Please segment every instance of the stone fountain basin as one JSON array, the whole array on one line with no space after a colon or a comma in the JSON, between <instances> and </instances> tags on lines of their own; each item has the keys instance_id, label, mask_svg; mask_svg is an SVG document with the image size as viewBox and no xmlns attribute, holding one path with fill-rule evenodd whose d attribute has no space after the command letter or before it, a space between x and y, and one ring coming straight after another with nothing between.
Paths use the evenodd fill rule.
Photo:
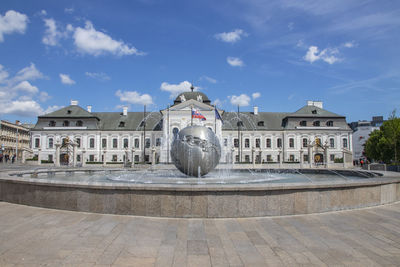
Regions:
<instances>
[{"instance_id":1,"label":"stone fountain basin","mask_svg":"<svg viewBox=\"0 0 400 267\"><path fill-rule=\"evenodd\" d=\"M395 202L400 200L400 174L387 172L382 176L376 176L371 178L342 181L292 182L237 184L208 184L190 183L182 184L154 183L150 184L115 181L74 180L73 177L81 175L89 176L98 173L120 173L121 169L110 169L106 171L102 169L52 169L47 170L2 173L0 179L0 200L13 203L41 207L77 211L113 214L166 217L195 218L221 218L271 216L306 214L358 208L381 205Z\"/></svg>"}]
</instances>

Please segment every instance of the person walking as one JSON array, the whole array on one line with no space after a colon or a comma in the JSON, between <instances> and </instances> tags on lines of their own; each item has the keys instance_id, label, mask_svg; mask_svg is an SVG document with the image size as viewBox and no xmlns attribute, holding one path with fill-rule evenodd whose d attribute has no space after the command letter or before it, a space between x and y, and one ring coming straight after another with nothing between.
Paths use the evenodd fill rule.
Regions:
<instances>
[{"instance_id":1,"label":"person walking","mask_svg":"<svg viewBox=\"0 0 400 267\"><path fill-rule=\"evenodd\" d=\"M12 165L15 161L16 157L15 153L12 157Z\"/></svg>"}]
</instances>

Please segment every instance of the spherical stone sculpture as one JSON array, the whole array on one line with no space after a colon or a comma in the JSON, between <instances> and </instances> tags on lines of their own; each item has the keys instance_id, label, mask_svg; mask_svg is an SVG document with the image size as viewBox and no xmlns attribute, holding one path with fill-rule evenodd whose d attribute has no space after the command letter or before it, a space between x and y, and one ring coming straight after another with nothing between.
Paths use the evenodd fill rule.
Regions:
<instances>
[{"instance_id":1,"label":"spherical stone sculpture","mask_svg":"<svg viewBox=\"0 0 400 267\"><path fill-rule=\"evenodd\" d=\"M221 154L221 147L218 138L209 128L202 126L188 126L180 131L172 142L171 153L171 157L176 167L182 172L190 176L199 177L205 175L217 166L219 162Z\"/></svg>"}]
</instances>

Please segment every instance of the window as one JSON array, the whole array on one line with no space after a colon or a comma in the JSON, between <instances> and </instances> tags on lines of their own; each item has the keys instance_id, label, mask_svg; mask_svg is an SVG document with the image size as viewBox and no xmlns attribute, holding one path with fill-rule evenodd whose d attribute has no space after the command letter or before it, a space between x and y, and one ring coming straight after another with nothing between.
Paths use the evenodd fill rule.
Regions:
<instances>
[{"instance_id":1,"label":"window","mask_svg":"<svg viewBox=\"0 0 400 267\"><path fill-rule=\"evenodd\" d=\"M236 138L234 140L234 147L239 147L239 140L240 139Z\"/></svg>"},{"instance_id":2,"label":"window","mask_svg":"<svg viewBox=\"0 0 400 267\"><path fill-rule=\"evenodd\" d=\"M320 126L320 121L314 121L313 124L313 126L318 126L316 127Z\"/></svg>"},{"instance_id":3,"label":"window","mask_svg":"<svg viewBox=\"0 0 400 267\"><path fill-rule=\"evenodd\" d=\"M103 138L102 141L102 148L106 148L107 146L107 139Z\"/></svg>"},{"instance_id":4,"label":"window","mask_svg":"<svg viewBox=\"0 0 400 267\"><path fill-rule=\"evenodd\" d=\"M95 146L95 139L94 138L90 138L89 141L89 148L94 148Z\"/></svg>"},{"instance_id":5,"label":"window","mask_svg":"<svg viewBox=\"0 0 400 267\"><path fill-rule=\"evenodd\" d=\"M235 162L239 162L239 155L236 155L235 158Z\"/></svg>"},{"instance_id":6,"label":"window","mask_svg":"<svg viewBox=\"0 0 400 267\"><path fill-rule=\"evenodd\" d=\"M256 124L259 126L264 126L264 121L260 121Z\"/></svg>"},{"instance_id":7,"label":"window","mask_svg":"<svg viewBox=\"0 0 400 267\"><path fill-rule=\"evenodd\" d=\"M271 162L272 160L272 156L271 155L267 155L267 162Z\"/></svg>"},{"instance_id":8,"label":"window","mask_svg":"<svg viewBox=\"0 0 400 267\"><path fill-rule=\"evenodd\" d=\"M277 147L280 148L282 147L282 140L283 139L279 138L277 140Z\"/></svg>"},{"instance_id":9,"label":"window","mask_svg":"<svg viewBox=\"0 0 400 267\"><path fill-rule=\"evenodd\" d=\"M303 120L304 121L300 121L299 125L302 126L307 126L307 122Z\"/></svg>"},{"instance_id":10,"label":"window","mask_svg":"<svg viewBox=\"0 0 400 267\"><path fill-rule=\"evenodd\" d=\"M161 146L161 138L156 138L156 146Z\"/></svg>"},{"instance_id":11,"label":"window","mask_svg":"<svg viewBox=\"0 0 400 267\"><path fill-rule=\"evenodd\" d=\"M249 163L250 161L250 156L249 155L245 155L245 162Z\"/></svg>"},{"instance_id":12,"label":"window","mask_svg":"<svg viewBox=\"0 0 400 267\"><path fill-rule=\"evenodd\" d=\"M81 155L77 155L77 162L81 162Z\"/></svg>"},{"instance_id":13,"label":"window","mask_svg":"<svg viewBox=\"0 0 400 267\"><path fill-rule=\"evenodd\" d=\"M95 160L94 159L94 155L89 155L89 160L90 162L94 162Z\"/></svg>"},{"instance_id":14,"label":"window","mask_svg":"<svg viewBox=\"0 0 400 267\"><path fill-rule=\"evenodd\" d=\"M294 148L294 138L289 138L289 146L290 148Z\"/></svg>"},{"instance_id":15,"label":"window","mask_svg":"<svg viewBox=\"0 0 400 267\"><path fill-rule=\"evenodd\" d=\"M224 146L226 147L228 144L228 139L226 137L224 140Z\"/></svg>"},{"instance_id":16,"label":"window","mask_svg":"<svg viewBox=\"0 0 400 267\"><path fill-rule=\"evenodd\" d=\"M48 160L49 162L53 162L53 155L48 155Z\"/></svg>"},{"instance_id":17,"label":"window","mask_svg":"<svg viewBox=\"0 0 400 267\"><path fill-rule=\"evenodd\" d=\"M315 138L315 143L317 146L321 146L321 139L319 138Z\"/></svg>"},{"instance_id":18,"label":"window","mask_svg":"<svg viewBox=\"0 0 400 267\"><path fill-rule=\"evenodd\" d=\"M250 146L250 139L246 138L245 141L245 148L249 148Z\"/></svg>"},{"instance_id":19,"label":"window","mask_svg":"<svg viewBox=\"0 0 400 267\"><path fill-rule=\"evenodd\" d=\"M312 114L317 114L317 110L312 110Z\"/></svg>"},{"instance_id":20,"label":"window","mask_svg":"<svg viewBox=\"0 0 400 267\"><path fill-rule=\"evenodd\" d=\"M149 138L146 138L145 141L145 146L146 148L150 148L151 143Z\"/></svg>"},{"instance_id":21,"label":"window","mask_svg":"<svg viewBox=\"0 0 400 267\"><path fill-rule=\"evenodd\" d=\"M333 125L333 121L327 121L326 124L327 126L332 127Z\"/></svg>"},{"instance_id":22,"label":"window","mask_svg":"<svg viewBox=\"0 0 400 267\"><path fill-rule=\"evenodd\" d=\"M112 155L112 161L115 162L118 160L118 159L117 155Z\"/></svg>"},{"instance_id":23,"label":"window","mask_svg":"<svg viewBox=\"0 0 400 267\"><path fill-rule=\"evenodd\" d=\"M295 159L293 154L292 154L290 155L289 156L289 160L290 162L294 162Z\"/></svg>"},{"instance_id":24,"label":"window","mask_svg":"<svg viewBox=\"0 0 400 267\"><path fill-rule=\"evenodd\" d=\"M175 127L174 129L173 127L173 137L176 138L177 138L179 130L179 129Z\"/></svg>"},{"instance_id":25,"label":"window","mask_svg":"<svg viewBox=\"0 0 400 267\"><path fill-rule=\"evenodd\" d=\"M255 144L256 148L260 148L260 140L258 137L255 141Z\"/></svg>"},{"instance_id":26,"label":"window","mask_svg":"<svg viewBox=\"0 0 400 267\"><path fill-rule=\"evenodd\" d=\"M125 127L125 122L121 121L119 124L119 127Z\"/></svg>"},{"instance_id":27,"label":"window","mask_svg":"<svg viewBox=\"0 0 400 267\"><path fill-rule=\"evenodd\" d=\"M268 138L266 140L266 146L267 148L271 148L271 140L272 139Z\"/></svg>"},{"instance_id":28,"label":"window","mask_svg":"<svg viewBox=\"0 0 400 267\"><path fill-rule=\"evenodd\" d=\"M35 148L39 148L40 146L40 138L35 138Z\"/></svg>"},{"instance_id":29,"label":"window","mask_svg":"<svg viewBox=\"0 0 400 267\"><path fill-rule=\"evenodd\" d=\"M63 124L64 127L68 127L69 125L69 121L64 121Z\"/></svg>"},{"instance_id":30,"label":"window","mask_svg":"<svg viewBox=\"0 0 400 267\"><path fill-rule=\"evenodd\" d=\"M134 158L135 162L139 162L140 158L139 160L139 155L135 155Z\"/></svg>"},{"instance_id":31,"label":"window","mask_svg":"<svg viewBox=\"0 0 400 267\"><path fill-rule=\"evenodd\" d=\"M343 138L343 148L347 148L348 144L347 143L347 139L345 138Z\"/></svg>"},{"instance_id":32,"label":"window","mask_svg":"<svg viewBox=\"0 0 400 267\"><path fill-rule=\"evenodd\" d=\"M83 122L80 120L79 119L76 123L76 126L80 127L83 126Z\"/></svg>"},{"instance_id":33,"label":"window","mask_svg":"<svg viewBox=\"0 0 400 267\"><path fill-rule=\"evenodd\" d=\"M117 148L118 146L118 139L117 138L113 138L113 148Z\"/></svg>"},{"instance_id":34,"label":"window","mask_svg":"<svg viewBox=\"0 0 400 267\"><path fill-rule=\"evenodd\" d=\"M302 141L304 149L306 147L308 147L308 139L307 138L303 138Z\"/></svg>"},{"instance_id":35,"label":"window","mask_svg":"<svg viewBox=\"0 0 400 267\"><path fill-rule=\"evenodd\" d=\"M123 146L124 148L128 148L128 140L129 139L125 138L123 140Z\"/></svg>"},{"instance_id":36,"label":"window","mask_svg":"<svg viewBox=\"0 0 400 267\"><path fill-rule=\"evenodd\" d=\"M81 146L81 139L80 138L76 138L77 147L80 148Z\"/></svg>"},{"instance_id":37,"label":"window","mask_svg":"<svg viewBox=\"0 0 400 267\"><path fill-rule=\"evenodd\" d=\"M56 126L56 122L54 121L50 121L49 124L50 127L55 127Z\"/></svg>"},{"instance_id":38,"label":"window","mask_svg":"<svg viewBox=\"0 0 400 267\"><path fill-rule=\"evenodd\" d=\"M335 156L336 155L332 154L330 156L330 161L334 162L333 161L335 160Z\"/></svg>"},{"instance_id":39,"label":"window","mask_svg":"<svg viewBox=\"0 0 400 267\"><path fill-rule=\"evenodd\" d=\"M308 155L303 155L303 160L304 162L308 162Z\"/></svg>"},{"instance_id":40,"label":"window","mask_svg":"<svg viewBox=\"0 0 400 267\"><path fill-rule=\"evenodd\" d=\"M53 148L53 138L49 138L48 143L48 148Z\"/></svg>"},{"instance_id":41,"label":"window","mask_svg":"<svg viewBox=\"0 0 400 267\"><path fill-rule=\"evenodd\" d=\"M139 148L139 140L140 139L136 138L134 140L134 146L135 148Z\"/></svg>"},{"instance_id":42,"label":"window","mask_svg":"<svg viewBox=\"0 0 400 267\"><path fill-rule=\"evenodd\" d=\"M330 148L334 148L335 146L334 138L330 138Z\"/></svg>"}]
</instances>

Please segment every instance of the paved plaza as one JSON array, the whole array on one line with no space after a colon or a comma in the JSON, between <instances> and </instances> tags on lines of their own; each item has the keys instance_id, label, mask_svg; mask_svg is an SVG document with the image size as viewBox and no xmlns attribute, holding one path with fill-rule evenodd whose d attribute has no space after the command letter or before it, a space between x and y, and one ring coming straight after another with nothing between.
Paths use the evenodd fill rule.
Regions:
<instances>
[{"instance_id":1,"label":"paved plaza","mask_svg":"<svg viewBox=\"0 0 400 267\"><path fill-rule=\"evenodd\" d=\"M188 266L370 266L400 266L400 203L364 209L310 215L235 219L178 219L107 215L46 209L0 202L0 266Z\"/></svg>"}]
</instances>

